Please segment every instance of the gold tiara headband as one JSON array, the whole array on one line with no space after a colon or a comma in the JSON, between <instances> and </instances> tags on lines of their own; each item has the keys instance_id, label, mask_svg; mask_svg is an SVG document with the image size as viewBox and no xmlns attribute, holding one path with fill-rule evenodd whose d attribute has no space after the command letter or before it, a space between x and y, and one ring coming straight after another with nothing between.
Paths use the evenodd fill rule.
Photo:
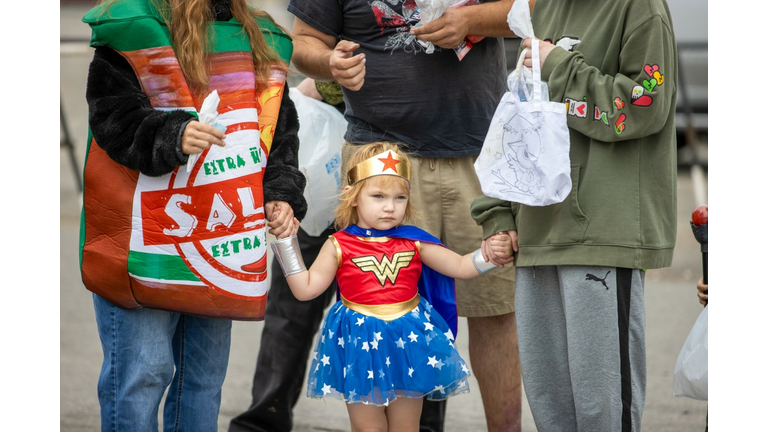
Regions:
<instances>
[{"instance_id":1,"label":"gold tiara headband","mask_svg":"<svg viewBox=\"0 0 768 432\"><path fill-rule=\"evenodd\" d=\"M370 177L381 175L393 175L403 177L410 184L410 167L407 160L403 159L396 153L390 150L388 150L361 162L348 171L348 183L350 186L360 181Z\"/></svg>"}]
</instances>

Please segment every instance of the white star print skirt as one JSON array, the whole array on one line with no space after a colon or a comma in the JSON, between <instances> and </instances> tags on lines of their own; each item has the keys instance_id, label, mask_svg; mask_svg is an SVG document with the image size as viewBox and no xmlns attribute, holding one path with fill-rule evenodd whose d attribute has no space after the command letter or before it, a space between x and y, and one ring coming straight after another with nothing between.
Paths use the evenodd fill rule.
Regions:
<instances>
[{"instance_id":1,"label":"white star print skirt","mask_svg":"<svg viewBox=\"0 0 768 432\"><path fill-rule=\"evenodd\" d=\"M433 400L438 400L469 391L467 378L470 374L469 369L454 346L454 336L441 316L424 298L411 312L389 322L353 311L339 301L332 306L319 336L308 378L308 396L315 398L332 397L344 400L348 403L387 405L398 397L421 398L425 396Z\"/></svg>"}]
</instances>

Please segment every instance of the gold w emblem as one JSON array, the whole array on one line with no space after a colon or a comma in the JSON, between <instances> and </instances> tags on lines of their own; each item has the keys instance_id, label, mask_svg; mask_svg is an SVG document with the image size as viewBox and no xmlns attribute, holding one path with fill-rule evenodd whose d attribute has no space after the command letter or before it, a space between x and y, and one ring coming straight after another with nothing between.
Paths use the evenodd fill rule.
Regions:
<instances>
[{"instance_id":1,"label":"gold w emblem","mask_svg":"<svg viewBox=\"0 0 768 432\"><path fill-rule=\"evenodd\" d=\"M398 274L401 269L408 266L415 255L415 251L409 251L405 252L398 252L393 255L391 260L385 253L379 262L376 257L371 255L353 258L351 260L362 272L373 272L383 287L387 279L394 284Z\"/></svg>"}]
</instances>

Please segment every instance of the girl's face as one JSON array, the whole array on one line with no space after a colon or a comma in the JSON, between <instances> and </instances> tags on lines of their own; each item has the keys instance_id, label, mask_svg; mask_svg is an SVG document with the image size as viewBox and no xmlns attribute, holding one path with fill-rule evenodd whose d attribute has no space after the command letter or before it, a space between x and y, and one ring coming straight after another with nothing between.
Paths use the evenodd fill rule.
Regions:
<instances>
[{"instance_id":1,"label":"girl's face","mask_svg":"<svg viewBox=\"0 0 768 432\"><path fill-rule=\"evenodd\" d=\"M373 179L365 182L358 195L353 206L356 207L358 218L358 226L365 229L387 230L399 226L404 218L408 201L408 193L404 191L399 187L395 185L385 186Z\"/></svg>"}]
</instances>

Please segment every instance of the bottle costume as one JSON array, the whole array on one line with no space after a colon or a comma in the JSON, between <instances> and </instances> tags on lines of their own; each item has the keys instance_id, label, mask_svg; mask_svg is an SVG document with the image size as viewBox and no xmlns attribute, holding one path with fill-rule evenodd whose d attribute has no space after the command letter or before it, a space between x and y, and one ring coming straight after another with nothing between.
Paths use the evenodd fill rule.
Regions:
<instances>
[{"instance_id":1,"label":"bottle costume","mask_svg":"<svg viewBox=\"0 0 768 432\"><path fill-rule=\"evenodd\" d=\"M220 95L217 123L226 128L226 147L213 146L202 153L189 173L183 166L186 160L177 143L186 122L194 119L206 95L195 95L188 86L172 47L168 28L152 1L116 1L105 13L103 5L93 9L82 19L92 27L91 43L103 60L117 52L129 65L142 89L134 100L146 97L152 109L122 113L117 106L95 111L96 102L89 101L91 129L84 173L85 184L81 244L81 268L85 287L118 306L129 309L148 307L210 317L253 320L263 319L266 300L266 224L263 203L270 200L288 201L299 218L306 203L297 203L294 197L302 192L304 179L298 172L295 154L298 143L284 141L290 118L278 118L287 97L283 97L285 74L274 65L268 84L260 88L255 81L252 52L247 35L236 19L211 22L208 59L210 66L209 87ZM256 19L268 45L276 52L273 64L288 63L293 48L290 39L267 16ZM96 143L97 129L105 135L109 128L132 132L114 119L133 125L141 121L134 143L124 144L117 138ZM107 86L88 85L90 96ZM280 146L283 156L272 161L272 151ZM228 11L228 2L216 2ZM118 76L110 70L102 76ZM97 80L95 67L90 74ZM268 181L280 177L281 182Z\"/></svg>"},{"instance_id":2,"label":"bottle costume","mask_svg":"<svg viewBox=\"0 0 768 432\"><path fill-rule=\"evenodd\" d=\"M454 346L456 331L456 315L453 279L440 274L421 263L419 251L421 241L442 245L437 238L416 227L406 226L380 231L352 226L329 237L336 247L339 264L337 273L338 299L325 319L310 368L308 383L308 396L318 398L327 396L342 399L349 403L386 405L398 397L423 398L438 400L470 391L467 381L469 369Z\"/></svg>"}]
</instances>

